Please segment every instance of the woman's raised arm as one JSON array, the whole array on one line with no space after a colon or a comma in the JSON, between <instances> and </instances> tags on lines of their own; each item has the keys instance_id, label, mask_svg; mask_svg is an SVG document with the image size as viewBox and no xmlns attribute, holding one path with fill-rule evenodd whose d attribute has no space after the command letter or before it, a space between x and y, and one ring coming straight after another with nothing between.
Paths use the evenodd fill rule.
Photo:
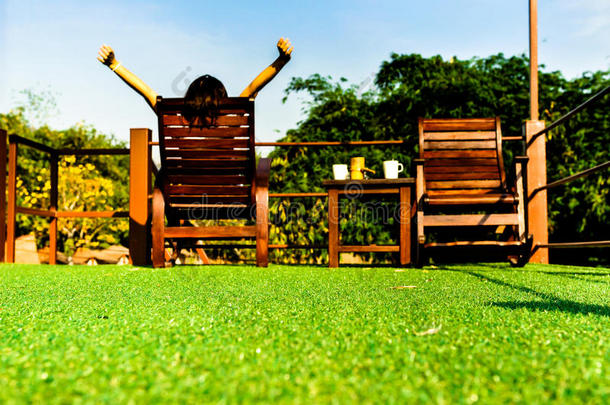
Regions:
<instances>
[{"instance_id":1,"label":"woman's raised arm","mask_svg":"<svg viewBox=\"0 0 610 405\"><path fill-rule=\"evenodd\" d=\"M156 104L157 93L153 90L144 82L123 66L120 62L116 60L114 52L112 48L106 45L102 45L97 58L102 63L106 65L122 79L126 83L137 92L144 97L148 104L154 109Z\"/></svg>"},{"instance_id":2,"label":"woman's raised arm","mask_svg":"<svg viewBox=\"0 0 610 405\"><path fill-rule=\"evenodd\" d=\"M265 69L244 89L240 95L242 97L249 97L254 98L263 87L271 81L290 60L293 48L288 38L280 38L277 44L279 55L277 59L269 66Z\"/></svg>"}]
</instances>

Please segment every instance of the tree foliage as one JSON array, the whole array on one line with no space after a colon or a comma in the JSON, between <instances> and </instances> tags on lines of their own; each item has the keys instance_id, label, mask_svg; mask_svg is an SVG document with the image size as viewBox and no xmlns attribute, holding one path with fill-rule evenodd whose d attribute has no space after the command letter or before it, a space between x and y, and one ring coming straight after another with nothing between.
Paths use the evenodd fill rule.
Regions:
<instances>
[{"instance_id":1,"label":"tree foliage","mask_svg":"<svg viewBox=\"0 0 610 405\"><path fill-rule=\"evenodd\" d=\"M323 191L321 180L331 178L332 164L348 163L351 156L365 156L368 166L380 173L382 160L395 159L405 164L407 174L414 175L408 168L418 152L417 117L478 117L501 116L503 135L521 135L523 123L529 116L529 61L524 55L508 57L501 54L467 60L452 59L447 61L438 56L427 58L414 54L406 55L392 54L389 60L383 62L376 76L374 88L365 94L342 78L337 81L315 74L307 78L293 78L286 91L286 96L304 91L310 98L305 105L306 116L295 129L290 129L281 141L338 141L399 139L407 141L403 147L383 147L334 148L304 147L277 148L270 155L272 160L271 192L300 192ZM551 241L599 240L607 233L610 204L608 196L608 172L603 172L549 192L550 237ZM548 136L547 151L548 179L554 180L606 161L610 159L610 140L608 102L606 98ZM277 200L271 202L272 224L270 233L273 243L325 244L327 226L324 199ZM541 119L550 123L581 103L593 94L610 84L609 72L586 73L574 80L567 80L558 72L543 72L539 73ZM341 220L343 243L386 243L395 237L388 226L365 221L366 217L356 208L347 206L351 221ZM274 259L287 262L303 261L320 263L326 254L323 250L273 251ZM552 260L564 261L598 262L606 257L603 251L585 250L577 254L552 253ZM521 142L506 142L504 146L506 167L511 168L512 156L524 153ZM287 212L300 214L290 218Z\"/></svg>"}]
</instances>

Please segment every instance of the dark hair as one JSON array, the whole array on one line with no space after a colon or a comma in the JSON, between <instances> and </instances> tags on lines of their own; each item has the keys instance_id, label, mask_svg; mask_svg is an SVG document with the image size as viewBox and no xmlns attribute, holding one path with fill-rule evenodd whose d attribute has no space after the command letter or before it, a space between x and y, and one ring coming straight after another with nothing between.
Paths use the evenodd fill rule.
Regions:
<instances>
[{"instance_id":1,"label":"dark hair","mask_svg":"<svg viewBox=\"0 0 610 405\"><path fill-rule=\"evenodd\" d=\"M204 75L192 81L184 97L185 107L184 117L188 120L190 124L200 126L208 126L214 123L217 113L219 100L227 97L227 93L225 87L219 80L209 75Z\"/></svg>"}]
</instances>

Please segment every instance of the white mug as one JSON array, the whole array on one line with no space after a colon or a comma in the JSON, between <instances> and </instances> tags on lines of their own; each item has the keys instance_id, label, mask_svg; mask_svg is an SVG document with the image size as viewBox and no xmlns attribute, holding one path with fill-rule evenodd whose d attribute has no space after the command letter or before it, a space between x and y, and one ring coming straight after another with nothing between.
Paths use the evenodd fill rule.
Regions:
<instances>
[{"instance_id":1,"label":"white mug","mask_svg":"<svg viewBox=\"0 0 610 405\"><path fill-rule=\"evenodd\" d=\"M395 160L390 160L392 161L384 161L383 163L384 177L387 179L396 179L398 178L398 174L404 170L404 168L403 164Z\"/></svg>"},{"instance_id":2,"label":"white mug","mask_svg":"<svg viewBox=\"0 0 610 405\"><path fill-rule=\"evenodd\" d=\"M348 165L346 164L334 164L333 167L333 171L334 179L337 180L347 180L348 178Z\"/></svg>"}]
</instances>

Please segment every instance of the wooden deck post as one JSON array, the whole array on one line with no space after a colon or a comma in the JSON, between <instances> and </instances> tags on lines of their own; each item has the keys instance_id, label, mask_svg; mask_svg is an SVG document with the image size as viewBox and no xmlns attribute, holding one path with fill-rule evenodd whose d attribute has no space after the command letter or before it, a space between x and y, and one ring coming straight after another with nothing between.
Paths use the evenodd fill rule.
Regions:
<instances>
[{"instance_id":1,"label":"wooden deck post","mask_svg":"<svg viewBox=\"0 0 610 405\"><path fill-rule=\"evenodd\" d=\"M129 248L131 261L133 265L146 265L151 263L151 252L149 244L150 225L149 220L149 215L150 197L152 192L151 175L151 143L152 133L150 129L140 128L130 130L130 188L129 211L130 222L129 227Z\"/></svg>"},{"instance_id":2,"label":"wooden deck post","mask_svg":"<svg viewBox=\"0 0 610 405\"><path fill-rule=\"evenodd\" d=\"M527 189L528 197L527 206L528 232L533 236L532 255L529 262L538 263L548 263L549 259L548 248L542 248L537 245L548 245L548 217L547 194L547 190L535 191L540 187L546 185L546 141L545 134L533 138L533 135L545 128L544 121L537 121L529 120L524 124L524 129L526 141L526 153L529 158L527 169Z\"/></svg>"},{"instance_id":3,"label":"wooden deck post","mask_svg":"<svg viewBox=\"0 0 610 405\"><path fill-rule=\"evenodd\" d=\"M16 221L16 180L17 156L18 146L16 142L9 142L8 176L8 185L7 189L8 193L7 204L7 216L6 251L5 262L10 263L14 263L15 259L15 243Z\"/></svg>"},{"instance_id":4,"label":"wooden deck post","mask_svg":"<svg viewBox=\"0 0 610 405\"><path fill-rule=\"evenodd\" d=\"M6 233L6 191L7 157L7 131L0 129L0 262L5 262Z\"/></svg>"},{"instance_id":5,"label":"wooden deck post","mask_svg":"<svg viewBox=\"0 0 610 405\"><path fill-rule=\"evenodd\" d=\"M537 0L529 0L529 39L530 61L530 120L537 121L539 118L538 87L538 43L537 22L538 18L537 7Z\"/></svg>"},{"instance_id":6,"label":"wooden deck post","mask_svg":"<svg viewBox=\"0 0 610 405\"><path fill-rule=\"evenodd\" d=\"M54 214L51 218L49 229L49 264L53 265L57 263L57 247L58 225L58 219L56 215L58 207L58 165L59 155L56 153L51 153L50 158L50 205L49 210Z\"/></svg>"},{"instance_id":7,"label":"wooden deck post","mask_svg":"<svg viewBox=\"0 0 610 405\"><path fill-rule=\"evenodd\" d=\"M546 126L544 122L539 120L538 83L538 13L537 0L529 0L529 39L530 61L530 119L524 125L524 133L526 141L526 154L529 158L527 169L527 183L528 201L527 205L528 231L533 237L531 262L538 263L549 263L548 248L539 248L540 244L548 245L548 217L547 194L546 190L536 192L539 187L546 185L546 141L545 134L536 137L532 137Z\"/></svg>"}]
</instances>

